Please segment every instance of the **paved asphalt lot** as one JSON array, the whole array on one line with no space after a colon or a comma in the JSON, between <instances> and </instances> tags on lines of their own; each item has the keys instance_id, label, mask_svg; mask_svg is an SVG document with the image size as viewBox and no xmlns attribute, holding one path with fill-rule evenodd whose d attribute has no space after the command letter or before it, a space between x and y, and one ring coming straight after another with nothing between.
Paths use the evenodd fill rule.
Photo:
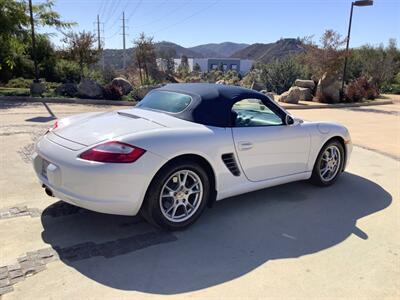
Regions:
<instances>
[{"instance_id":1,"label":"paved asphalt lot","mask_svg":"<svg viewBox=\"0 0 400 300\"><path fill-rule=\"evenodd\" d=\"M334 186L327 188L317 188L305 182L295 183L259 191L218 202L212 209L208 209L195 225L182 232L170 233L157 231L138 218L105 215L75 208L46 196L36 181L30 162L33 143L52 123L54 118L80 112L110 110L119 108L63 104L50 104L46 107L42 104L0 104L0 244L0 295L0 299L78 299L121 298L138 299L162 297L208 299L233 298L291 298L310 299L333 298L400 299L400 211L399 204L400 184L399 136L400 132L399 104L352 109L297 110L292 113L308 120L328 119L341 121L348 126L356 145L348 170Z\"/></svg>"}]
</instances>

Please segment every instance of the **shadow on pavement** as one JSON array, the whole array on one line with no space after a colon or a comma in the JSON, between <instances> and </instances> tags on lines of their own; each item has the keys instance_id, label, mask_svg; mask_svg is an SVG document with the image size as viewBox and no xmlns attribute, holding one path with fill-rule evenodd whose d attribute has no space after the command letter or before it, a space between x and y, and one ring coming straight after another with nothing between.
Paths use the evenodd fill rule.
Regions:
<instances>
[{"instance_id":1,"label":"shadow on pavement","mask_svg":"<svg viewBox=\"0 0 400 300\"><path fill-rule=\"evenodd\" d=\"M251 193L216 203L213 208L206 211L196 224L184 231L171 233L157 231L146 223L137 218L106 215L86 211L57 218L48 217L52 212L43 213L42 220L44 230L42 234L43 240L55 248L64 263L91 279L113 288L159 294L175 294L207 288L237 278L274 259L293 258L317 252L339 244L352 234L357 235L364 243L369 234L357 228L356 223L358 219L372 214L389 206L392 200L391 195L378 185L364 178L345 172L336 185L326 188L318 188L303 182L289 184ZM56 208L60 201L46 210L51 210ZM76 250L77 255L71 255Z\"/></svg>"}]
</instances>

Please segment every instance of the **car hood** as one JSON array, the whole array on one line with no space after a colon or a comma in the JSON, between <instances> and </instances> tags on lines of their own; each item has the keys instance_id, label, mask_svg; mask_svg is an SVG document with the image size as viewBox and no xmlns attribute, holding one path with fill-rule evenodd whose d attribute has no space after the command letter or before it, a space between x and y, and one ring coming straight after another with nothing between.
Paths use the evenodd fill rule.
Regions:
<instances>
[{"instance_id":1,"label":"car hood","mask_svg":"<svg viewBox=\"0 0 400 300\"><path fill-rule=\"evenodd\" d=\"M59 121L58 126L59 127L51 132L62 138L85 146L89 146L97 143L115 138L132 133L158 129L165 127L164 125L132 113L126 113L130 110L123 110L121 111L102 113L92 113L76 115Z\"/></svg>"}]
</instances>

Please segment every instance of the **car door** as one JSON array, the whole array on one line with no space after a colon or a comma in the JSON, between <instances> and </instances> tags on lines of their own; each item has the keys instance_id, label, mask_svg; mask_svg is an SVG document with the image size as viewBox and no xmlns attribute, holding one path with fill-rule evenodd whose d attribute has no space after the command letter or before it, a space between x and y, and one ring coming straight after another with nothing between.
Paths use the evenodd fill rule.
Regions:
<instances>
[{"instance_id":1,"label":"car door","mask_svg":"<svg viewBox=\"0 0 400 300\"><path fill-rule=\"evenodd\" d=\"M292 125L286 125L284 121L284 111L277 112L277 106L265 100L253 99L245 99L235 103L232 109L235 120L232 123L232 133L238 159L247 178L251 181L260 181L305 172L308 160L310 145L310 134L306 126L300 122L296 122Z\"/></svg>"}]
</instances>

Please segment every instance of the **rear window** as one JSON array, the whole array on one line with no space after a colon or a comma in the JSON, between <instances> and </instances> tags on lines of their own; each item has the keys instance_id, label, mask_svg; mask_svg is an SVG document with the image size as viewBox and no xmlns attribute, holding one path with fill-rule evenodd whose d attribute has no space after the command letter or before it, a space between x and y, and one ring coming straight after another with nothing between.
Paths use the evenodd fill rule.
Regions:
<instances>
[{"instance_id":1,"label":"rear window","mask_svg":"<svg viewBox=\"0 0 400 300\"><path fill-rule=\"evenodd\" d=\"M136 107L152 109L172 113L177 113L181 112L187 108L191 102L192 98L188 95L174 92L162 91L154 91L145 96L138 104Z\"/></svg>"}]
</instances>

